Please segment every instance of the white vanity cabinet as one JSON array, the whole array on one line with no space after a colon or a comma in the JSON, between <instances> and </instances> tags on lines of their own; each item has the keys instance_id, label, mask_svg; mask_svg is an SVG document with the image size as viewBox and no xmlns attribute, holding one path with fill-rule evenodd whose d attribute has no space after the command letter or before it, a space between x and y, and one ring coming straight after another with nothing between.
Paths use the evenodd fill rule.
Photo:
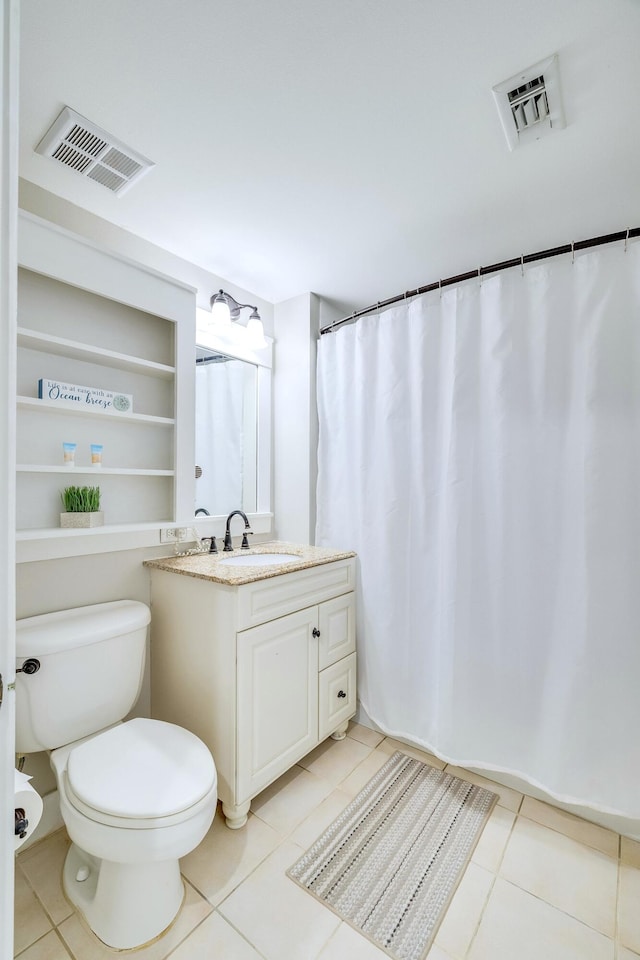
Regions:
<instances>
[{"instance_id":1,"label":"white vanity cabinet","mask_svg":"<svg viewBox=\"0 0 640 960\"><path fill-rule=\"evenodd\" d=\"M150 562L152 587L151 662L152 716L189 728L208 744L216 762L219 792L228 826L235 828L244 825L252 798L330 735L341 738L356 709L355 597L355 561L353 557L235 586L157 568L161 561Z\"/></svg>"}]
</instances>

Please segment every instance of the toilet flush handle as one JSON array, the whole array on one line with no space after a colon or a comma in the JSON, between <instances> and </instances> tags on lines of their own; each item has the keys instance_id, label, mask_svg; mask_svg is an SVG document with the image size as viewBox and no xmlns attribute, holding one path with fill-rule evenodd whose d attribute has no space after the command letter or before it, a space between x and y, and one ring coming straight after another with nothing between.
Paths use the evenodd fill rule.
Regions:
<instances>
[{"instance_id":1,"label":"toilet flush handle","mask_svg":"<svg viewBox=\"0 0 640 960\"><path fill-rule=\"evenodd\" d=\"M20 673L22 672L28 675L32 675L39 671L41 665L39 660L35 658L28 658L23 662L22 667L16 669L16 673Z\"/></svg>"}]
</instances>

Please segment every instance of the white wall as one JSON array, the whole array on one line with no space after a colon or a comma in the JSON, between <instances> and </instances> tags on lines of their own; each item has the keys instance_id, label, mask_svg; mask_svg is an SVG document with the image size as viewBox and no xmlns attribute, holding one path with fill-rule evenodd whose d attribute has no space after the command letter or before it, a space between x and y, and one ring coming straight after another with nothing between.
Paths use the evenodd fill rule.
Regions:
<instances>
[{"instance_id":1,"label":"white wall","mask_svg":"<svg viewBox=\"0 0 640 960\"><path fill-rule=\"evenodd\" d=\"M316 357L320 302L315 294L306 294L275 305L275 329L276 343L274 369L274 508L276 537L281 540L313 544L315 540L315 507L317 467Z\"/></svg>"},{"instance_id":2,"label":"white wall","mask_svg":"<svg viewBox=\"0 0 640 960\"><path fill-rule=\"evenodd\" d=\"M222 288L243 303L249 302L257 306L267 335L273 336L273 305L264 300L195 264L189 262L43 189L28 181L20 180L19 189L19 204L20 208L57 224L77 234L109 248L124 256L192 286L197 290L197 306L208 309L211 295Z\"/></svg>"},{"instance_id":3,"label":"white wall","mask_svg":"<svg viewBox=\"0 0 640 960\"><path fill-rule=\"evenodd\" d=\"M279 540L315 544L318 427L316 388L317 348L320 328L344 317L342 309L311 292L274 305L274 322L276 342L274 372L274 495L275 534Z\"/></svg>"}]
</instances>

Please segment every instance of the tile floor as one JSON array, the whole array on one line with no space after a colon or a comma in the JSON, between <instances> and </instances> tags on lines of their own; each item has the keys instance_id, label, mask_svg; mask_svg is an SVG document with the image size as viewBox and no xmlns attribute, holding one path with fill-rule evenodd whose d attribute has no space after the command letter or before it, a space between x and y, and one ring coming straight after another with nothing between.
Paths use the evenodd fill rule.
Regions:
<instances>
[{"instance_id":1,"label":"tile floor","mask_svg":"<svg viewBox=\"0 0 640 960\"><path fill-rule=\"evenodd\" d=\"M176 922L161 939L131 954L144 960L354 960L382 960L387 956L285 876L285 872L397 748L442 768L443 762L353 723L345 740L325 742L254 800L246 828L228 831L219 812L204 842L181 863L187 898ZM430 960L640 960L640 845L540 802L453 767L455 775L491 786L500 797L428 954ZM16 871L16 956L23 960L99 960L119 954L100 943L73 911L61 892L60 875L68 840L64 831L59 831L18 855Z\"/></svg>"}]
</instances>

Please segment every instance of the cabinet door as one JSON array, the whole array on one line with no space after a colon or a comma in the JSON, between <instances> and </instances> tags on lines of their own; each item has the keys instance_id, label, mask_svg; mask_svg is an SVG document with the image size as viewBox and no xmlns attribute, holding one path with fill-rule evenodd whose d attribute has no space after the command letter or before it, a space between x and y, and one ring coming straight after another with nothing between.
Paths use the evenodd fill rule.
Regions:
<instances>
[{"instance_id":1,"label":"cabinet door","mask_svg":"<svg viewBox=\"0 0 640 960\"><path fill-rule=\"evenodd\" d=\"M319 675L319 739L323 740L336 730L339 726L354 715L356 711L356 654L353 653L322 671Z\"/></svg>"},{"instance_id":2,"label":"cabinet door","mask_svg":"<svg viewBox=\"0 0 640 960\"><path fill-rule=\"evenodd\" d=\"M313 632L317 625L317 606L238 633L237 638L237 802L241 803L254 796L311 750L318 743L318 648Z\"/></svg>"},{"instance_id":3,"label":"cabinet door","mask_svg":"<svg viewBox=\"0 0 640 960\"><path fill-rule=\"evenodd\" d=\"M319 628L320 632L319 647L319 670L323 669L354 652L356 647L355 632L355 594L351 592L320 604L319 609Z\"/></svg>"}]
</instances>

